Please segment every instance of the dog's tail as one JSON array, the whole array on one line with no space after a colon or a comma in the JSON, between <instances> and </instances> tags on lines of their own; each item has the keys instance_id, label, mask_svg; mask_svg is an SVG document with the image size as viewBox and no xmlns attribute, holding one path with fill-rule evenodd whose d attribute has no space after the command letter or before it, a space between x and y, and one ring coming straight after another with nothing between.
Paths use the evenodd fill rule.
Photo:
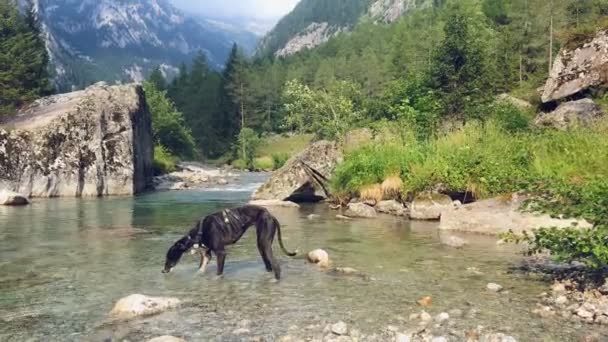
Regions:
<instances>
[{"instance_id":1,"label":"dog's tail","mask_svg":"<svg viewBox=\"0 0 608 342\"><path fill-rule=\"evenodd\" d=\"M278 237L278 241L281 248L283 252L287 255L291 257L293 257L297 255L297 249L293 252L289 252L284 245L282 240L281 229L279 221L274 217L272 217L273 222L275 225L277 229Z\"/></svg>"}]
</instances>

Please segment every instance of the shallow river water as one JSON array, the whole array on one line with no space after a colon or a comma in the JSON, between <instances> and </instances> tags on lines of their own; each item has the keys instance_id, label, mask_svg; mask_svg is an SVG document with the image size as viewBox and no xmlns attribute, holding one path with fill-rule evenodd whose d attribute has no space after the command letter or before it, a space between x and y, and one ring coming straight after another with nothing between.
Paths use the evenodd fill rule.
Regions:
<instances>
[{"instance_id":1,"label":"shallow river water","mask_svg":"<svg viewBox=\"0 0 608 342\"><path fill-rule=\"evenodd\" d=\"M306 338L321 335L324 325L342 320L365 334L375 333L391 325L404 329L418 324L407 321L410 314L422 310L415 302L423 296L431 296L434 304L426 310L433 315L453 309L461 309L466 315L453 320L453 329L464 331L482 325L487 330L504 332L522 341L575 341L592 327L562 321L558 318L542 319L531 314L539 294L547 289L547 284L508 273L508 267L521 258L508 247L495 246L495 239L467 236L470 246L457 250L441 245L435 223L412 223L388 216L375 220L342 221L335 218L336 213L321 205L290 209L272 209L283 225L283 237L288 248L303 251L322 248L328 251L335 266L353 267L367 274L370 278L346 277L322 272L298 258L289 260L275 247L275 255L280 255L284 278L276 284L265 270L255 247L254 230L249 231L240 242L229 250L224 279L215 279L215 258L205 276L196 273L197 259L187 255L169 276L160 273L167 248L201 216L220 209L245 203L253 188L265 175L244 175L243 185L206 190L154 193L132 198L82 199L38 199L30 206L19 208L0 207L0 341L89 341L118 340L139 341L166 334L184 337L189 341L238 341L256 337L271 341L287 334ZM148 318L120 324L105 324L107 314L118 299L134 293L178 297L187 303L178 309ZM485 290L487 282L497 282L506 288L500 295ZM311 212L321 215L316 221L306 219ZM237 335L235 330L243 325L249 329Z\"/></svg>"}]
</instances>

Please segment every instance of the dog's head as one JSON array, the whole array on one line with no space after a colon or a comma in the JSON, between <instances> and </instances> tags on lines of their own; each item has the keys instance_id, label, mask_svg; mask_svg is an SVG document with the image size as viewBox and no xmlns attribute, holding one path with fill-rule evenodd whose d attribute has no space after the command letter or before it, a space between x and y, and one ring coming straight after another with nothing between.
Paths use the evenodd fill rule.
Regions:
<instances>
[{"instance_id":1,"label":"dog's head","mask_svg":"<svg viewBox=\"0 0 608 342\"><path fill-rule=\"evenodd\" d=\"M184 253L185 252L192 247L193 243L190 237L186 236L175 243L168 251L166 257L164 269L163 268L162 273L168 273L172 271L172 270L177 264Z\"/></svg>"}]
</instances>

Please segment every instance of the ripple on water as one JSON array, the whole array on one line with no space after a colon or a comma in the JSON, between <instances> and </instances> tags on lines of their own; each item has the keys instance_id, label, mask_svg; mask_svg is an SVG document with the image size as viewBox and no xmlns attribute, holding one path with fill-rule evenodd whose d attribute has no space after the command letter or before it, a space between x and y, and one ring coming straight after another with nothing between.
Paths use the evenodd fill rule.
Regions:
<instances>
[{"instance_id":1,"label":"ripple on water","mask_svg":"<svg viewBox=\"0 0 608 342\"><path fill-rule=\"evenodd\" d=\"M272 209L282 223L284 240L288 248L299 246L300 252L321 248L328 251L335 266L356 268L370 277L346 277L324 272L298 258L280 257L284 278L277 284L265 270L256 249L253 229L229 252L224 279L214 279L215 262L204 276L196 273L197 257L187 255L171 275L160 274L167 247L202 215L247 201L250 192L188 191L149 194L137 198L37 200L31 207L0 211L0 259L3 263L0 297L0 340L24 340L28 339L69 341L100 340L109 337L137 340L169 334L195 341L229 341L257 337L273 340L288 333L294 336L310 337L320 335L325 325L343 321L364 333L379 333L389 325L405 328L412 324L403 318L423 310L416 302L426 296L432 297L432 306L425 309L434 317L443 311L460 310L463 318L453 318L453 329L462 331L482 325L491 330L505 329L521 341L566 341L578 338L579 326L553 318L542 320L530 314L540 293L546 291L546 284L506 274L507 267L520 257L485 237L467 237L469 245L459 250L442 246L434 223L408 223L399 218L385 217L378 220L335 221L335 213L322 206ZM118 299L134 293L177 297L188 303L178 309L152 317L106 326L106 315ZM505 287L502 294L489 293L485 287L492 281ZM317 220L308 220L307 216L314 213L322 216ZM250 322L242 327L244 318Z\"/></svg>"}]
</instances>

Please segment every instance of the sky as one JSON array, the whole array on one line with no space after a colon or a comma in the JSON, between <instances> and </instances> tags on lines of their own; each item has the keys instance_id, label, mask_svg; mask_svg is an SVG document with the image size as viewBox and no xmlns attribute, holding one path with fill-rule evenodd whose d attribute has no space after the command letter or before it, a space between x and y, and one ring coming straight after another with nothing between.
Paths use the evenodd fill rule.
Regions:
<instances>
[{"instance_id":1,"label":"sky","mask_svg":"<svg viewBox=\"0 0 608 342\"><path fill-rule=\"evenodd\" d=\"M199 14L203 14L214 17L243 17L267 20L270 19L277 19L290 12L299 0L172 0L175 6L185 11L192 12Z\"/></svg>"}]
</instances>

